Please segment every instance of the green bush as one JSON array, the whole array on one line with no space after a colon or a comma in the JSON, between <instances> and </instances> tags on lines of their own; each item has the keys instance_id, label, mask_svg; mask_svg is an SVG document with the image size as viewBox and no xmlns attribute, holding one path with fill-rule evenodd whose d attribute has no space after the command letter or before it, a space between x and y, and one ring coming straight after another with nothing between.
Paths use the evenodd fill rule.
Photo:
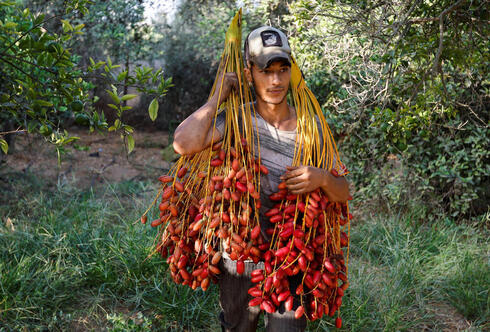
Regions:
<instances>
[{"instance_id":1,"label":"green bush","mask_svg":"<svg viewBox=\"0 0 490 332\"><path fill-rule=\"evenodd\" d=\"M489 30L482 17L483 2L422 1L391 5L381 1L368 2L344 1L312 2L297 1L292 3L288 30L292 31L292 43L310 86L322 105L336 137L346 165L350 168L352 179L358 191L359 201L377 208L392 206L408 209L422 201L434 211L445 211L460 219L484 214L489 210L486 203L490 198L490 152L487 146L490 132L490 122L487 109L489 85L488 64L488 43L483 37ZM443 37L440 41L439 19L443 20Z\"/></svg>"}]
</instances>

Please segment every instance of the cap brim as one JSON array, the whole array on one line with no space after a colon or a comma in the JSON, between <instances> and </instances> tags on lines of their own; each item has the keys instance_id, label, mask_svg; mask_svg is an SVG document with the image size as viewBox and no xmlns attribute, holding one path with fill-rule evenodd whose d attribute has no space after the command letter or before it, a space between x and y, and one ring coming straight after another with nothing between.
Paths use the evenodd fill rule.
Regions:
<instances>
[{"instance_id":1,"label":"cap brim","mask_svg":"<svg viewBox=\"0 0 490 332\"><path fill-rule=\"evenodd\" d=\"M286 62L288 66L291 66L291 61L289 56L286 57L282 56L277 56L268 60L265 66L265 68L269 67L273 62L280 61Z\"/></svg>"},{"instance_id":2,"label":"cap brim","mask_svg":"<svg viewBox=\"0 0 490 332\"><path fill-rule=\"evenodd\" d=\"M288 53L283 52L285 53L279 54L270 54L256 57L252 60L256 65L262 69L264 69L268 67L274 62L278 61L282 61L286 62L290 67L291 65L291 59Z\"/></svg>"}]
</instances>

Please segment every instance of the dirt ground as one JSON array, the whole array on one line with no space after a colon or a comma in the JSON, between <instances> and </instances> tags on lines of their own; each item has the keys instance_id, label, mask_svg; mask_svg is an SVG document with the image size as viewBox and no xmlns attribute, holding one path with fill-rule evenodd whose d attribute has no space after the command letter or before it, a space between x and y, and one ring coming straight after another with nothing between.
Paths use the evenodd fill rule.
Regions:
<instances>
[{"instance_id":1,"label":"dirt ground","mask_svg":"<svg viewBox=\"0 0 490 332\"><path fill-rule=\"evenodd\" d=\"M56 148L41 137L32 135L17 135L13 149L10 149L8 156L2 156L0 169L17 172L30 172L41 177L50 184L71 184L82 188L86 188L106 182L110 183L138 179L155 179L170 168L171 162L163 160L162 149L168 145L168 132L153 132L135 131L134 136L136 144L132 153L127 157L120 135L113 133L90 133L86 130L74 128L70 130L70 135L80 137L62 156L62 162L58 167Z\"/></svg>"}]
</instances>

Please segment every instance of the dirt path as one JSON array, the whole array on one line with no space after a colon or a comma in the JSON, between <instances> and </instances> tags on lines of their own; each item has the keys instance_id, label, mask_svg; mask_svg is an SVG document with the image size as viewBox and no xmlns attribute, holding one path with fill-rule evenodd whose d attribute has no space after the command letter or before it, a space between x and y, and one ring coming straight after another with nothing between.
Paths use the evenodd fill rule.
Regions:
<instances>
[{"instance_id":1,"label":"dirt path","mask_svg":"<svg viewBox=\"0 0 490 332\"><path fill-rule=\"evenodd\" d=\"M114 133L98 134L75 128L70 130L70 135L80 137L76 144L67 149L67 153L62 156L62 165L58 168L56 149L39 136L20 135L16 137L14 148L9 152L8 156L4 156L0 165L1 171L30 172L41 177L50 184L69 184L85 188L106 182L118 182L127 180L156 178L168 169L171 164L162 158L162 149L168 145L168 134L164 132L151 132L135 131L134 135L136 146L132 153L127 158L124 150L124 146L119 135Z\"/></svg>"}]
</instances>

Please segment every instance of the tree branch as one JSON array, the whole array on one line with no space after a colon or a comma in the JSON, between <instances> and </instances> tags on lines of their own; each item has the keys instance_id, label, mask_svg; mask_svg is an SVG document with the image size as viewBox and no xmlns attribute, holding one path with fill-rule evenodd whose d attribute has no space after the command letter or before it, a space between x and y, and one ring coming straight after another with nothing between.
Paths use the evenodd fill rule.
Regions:
<instances>
[{"instance_id":1,"label":"tree branch","mask_svg":"<svg viewBox=\"0 0 490 332\"><path fill-rule=\"evenodd\" d=\"M24 59L20 57L18 57L8 54L4 54L1 56L5 56L15 60L23 62L31 65L52 74L57 74L56 72L52 70L47 67L43 66L41 66L35 63Z\"/></svg>"},{"instance_id":2,"label":"tree branch","mask_svg":"<svg viewBox=\"0 0 490 332\"><path fill-rule=\"evenodd\" d=\"M484 129L490 127L484 120L480 118L476 112L472 109L472 107L463 103L456 101L456 104L463 107L468 109L482 124Z\"/></svg>"},{"instance_id":3,"label":"tree branch","mask_svg":"<svg viewBox=\"0 0 490 332\"><path fill-rule=\"evenodd\" d=\"M24 132L27 132L27 130L23 129L21 131L20 126L18 129L10 131L4 132L0 132L0 136L3 136L9 134Z\"/></svg>"},{"instance_id":4,"label":"tree branch","mask_svg":"<svg viewBox=\"0 0 490 332\"><path fill-rule=\"evenodd\" d=\"M428 18L415 18L408 20L408 23L413 24L423 23L430 22L439 21L439 17L430 17Z\"/></svg>"},{"instance_id":5,"label":"tree branch","mask_svg":"<svg viewBox=\"0 0 490 332\"><path fill-rule=\"evenodd\" d=\"M38 80L37 78L30 74L26 72L22 69L20 68L16 65L5 59L0 57L0 61L2 61L13 67L24 74L25 75L29 77L34 81L36 81L40 83L44 86L45 84Z\"/></svg>"},{"instance_id":6,"label":"tree branch","mask_svg":"<svg viewBox=\"0 0 490 332\"><path fill-rule=\"evenodd\" d=\"M449 7L444 10L439 16L438 18L439 22L439 45L438 50L435 57L433 70L434 72L435 73L441 70L440 65L440 57L442 53L443 49L443 43L444 21L444 17L448 14L454 10L460 5L462 4L464 0L460 0L455 3Z\"/></svg>"}]
</instances>

